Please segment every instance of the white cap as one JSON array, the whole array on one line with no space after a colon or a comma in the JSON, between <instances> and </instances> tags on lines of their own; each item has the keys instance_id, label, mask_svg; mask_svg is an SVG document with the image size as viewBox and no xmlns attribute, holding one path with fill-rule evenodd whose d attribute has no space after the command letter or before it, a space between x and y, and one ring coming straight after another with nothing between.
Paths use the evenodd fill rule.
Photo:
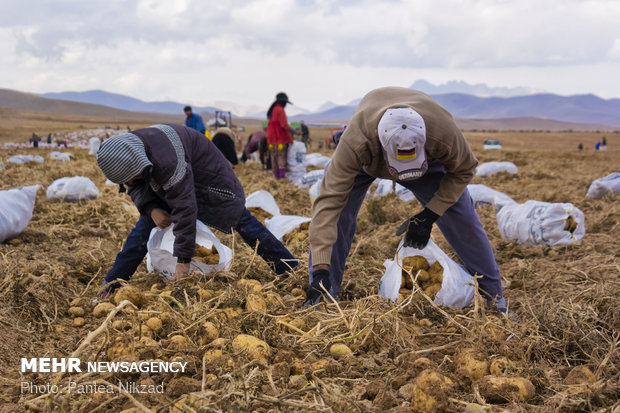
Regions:
<instances>
[{"instance_id":1,"label":"white cap","mask_svg":"<svg viewBox=\"0 0 620 413\"><path fill-rule=\"evenodd\" d=\"M426 130L424 121L418 112L410 108L396 108L387 110L379 121L378 132L379 137L390 173L398 180L403 181L417 179L425 173L428 167L424 146L426 141Z\"/></svg>"}]
</instances>

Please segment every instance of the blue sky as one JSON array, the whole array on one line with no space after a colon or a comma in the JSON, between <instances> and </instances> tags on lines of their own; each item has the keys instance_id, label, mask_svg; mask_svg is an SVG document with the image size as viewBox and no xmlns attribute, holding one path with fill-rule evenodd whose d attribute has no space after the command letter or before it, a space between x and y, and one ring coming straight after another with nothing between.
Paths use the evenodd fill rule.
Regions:
<instances>
[{"instance_id":1,"label":"blue sky","mask_svg":"<svg viewBox=\"0 0 620 413\"><path fill-rule=\"evenodd\" d=\"M99 89L131 95L146 100L171 99L195 104L222 101L265 107L279 90L286 91L295 104L312 110L328 100L343 104L376 87L389 85L408 86L421 77L434 83L456 80L500 86L524 86L560 94L594 93L605 98L620 97L620 0L581 1L577 0L403 0L379 1L271 0L243 1L155 0L37 0L31 1L3 0L0 4L0 87L38 93L58 91Z\"/></svg>"}]
</instances>

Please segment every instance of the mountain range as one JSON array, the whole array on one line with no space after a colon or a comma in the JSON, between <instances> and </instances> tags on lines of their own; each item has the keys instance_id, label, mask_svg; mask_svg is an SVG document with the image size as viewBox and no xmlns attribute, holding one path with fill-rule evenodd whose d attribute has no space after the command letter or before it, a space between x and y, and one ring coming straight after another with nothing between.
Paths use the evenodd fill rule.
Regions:
<instances>
[{"instance_id":1,"label":"mountain range","mask_svg":"<svg viewBox=\"0 0 620 413\"><path fill-rule=\"evenodd\" d=\"M411 85L412 89L422 90L429 94L458 119L495 120L517 118L539 119L571 124L584 124L616 128L620 127L620 99L603 99L591 94L584 95L562 96L549 93L536 93L534 89L520 88L493 88L483 84L470 85L464 82L453 81L442 85L434 85L423 80L419 80ZM124 111L155 113L182 116L184 103L170 101L148 102L128 96L99 90L76 92L47 93L40 95L42 100L33 99L36 95L21 92L5 90L5 94L0 101L0 107L25 110L35 110L55 106L43 99L54 100L56 106L64 106L63 102L78 102L104 106ZM360 99L355 99L343 105L338 105L330 101L326 102L313 112L298 106L287 107L287 113L292 121L303 120L310 122L346 122L352 115ZM212 105L202 106L193 106L195 112L212 114L216 109L230 110L237 116L264 119L266 109L258 106L246 106L229 102L216 102ZM94 114L101 110L101 106L85 112ZM18 99L15 94L23 93ZM54 111L49 108L41 111Z\"/></svg>"}]
</instances>

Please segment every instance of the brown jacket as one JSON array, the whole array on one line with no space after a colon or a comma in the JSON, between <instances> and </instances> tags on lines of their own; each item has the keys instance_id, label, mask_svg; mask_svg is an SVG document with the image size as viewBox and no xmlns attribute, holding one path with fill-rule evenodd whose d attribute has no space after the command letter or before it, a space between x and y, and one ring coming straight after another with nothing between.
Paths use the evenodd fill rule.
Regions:
<instances>
[{"instance_id":1,"label":"brown jacket","mask_svg":"<svg viewBox=\"0 0 620 413\"><path fill-rule=\"evenodd\" d=\"M329 264L333 245L337 238L337 224L340 214L346 203L355 178L361 170L374 177L392 179L387 167L377 132L378 123L385 111L391 108L411 107L419 113L425 121L426 131L425 149L428 160L437 159L445 166L447 173L442 179L439 188L427 207L440 216L458 200L473 177L478 162L461 132L451 115L435 101L424 93L405 88L387 87L371 91L362 99L342 136L321 184L320 194L313 206L313 216L310 229L310 239L313 265Z\"/></svg>"}]
</instances>

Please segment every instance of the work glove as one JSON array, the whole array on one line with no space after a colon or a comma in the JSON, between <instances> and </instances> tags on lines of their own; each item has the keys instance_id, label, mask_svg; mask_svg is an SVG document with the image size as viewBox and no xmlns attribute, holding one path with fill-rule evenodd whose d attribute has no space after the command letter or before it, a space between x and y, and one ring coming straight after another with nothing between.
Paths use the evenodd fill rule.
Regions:
<instances>
[{"instance_id":1,"label":"work glove","mask_svg":"<svg viewBox=\"0 0 620 413\"><path fill-rule=\"evenodd\" d=\"M306 301L304 302L304 306L311 306L319 303L324 292L323 288L321 288L321 283L325 290L329 291L331 287L330 275L329 270L320 269L322 270L313 270L313 280L306 293Z\"/></svg>"},{"instance_id":2,"label":"work glove","mask_svg":"<svg viewBox=\"0 0 620 413\"><path fill-rule=\"evenodd\" d=\"M406 247L412 247L417 249L421 249L425 247L429 241L433 223L440 217L438 215L426 207L422 212L405 221L397 231L396 236L402 235L406 231L403 245Z\"/></svg>"}]
</instances>

